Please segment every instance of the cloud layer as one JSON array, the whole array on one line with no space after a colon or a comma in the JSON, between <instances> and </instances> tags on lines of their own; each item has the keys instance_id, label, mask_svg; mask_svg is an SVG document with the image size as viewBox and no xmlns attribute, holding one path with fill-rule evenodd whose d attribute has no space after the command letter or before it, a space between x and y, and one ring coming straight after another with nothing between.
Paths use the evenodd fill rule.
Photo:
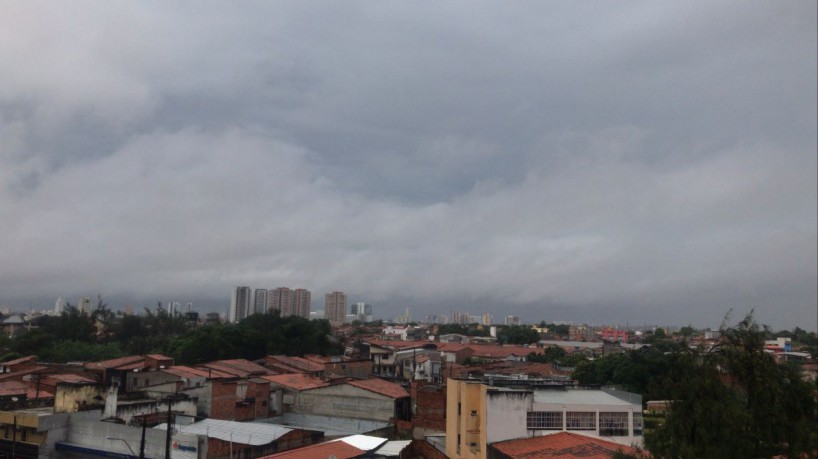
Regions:
<instances>
[{"instance_id":1,"label":"cloud layer","mask_svg":"<svg viewBox=\"0 0 818 459\"><path fill-rule=\"evenodd\" d=\"M277 3L190 6L163 3L66 5L28 2L0 6L0 51L8 71L0 73L0 231L0 305L45 307L59 295L71 300L99 292L120 304L151 305L158 299L194 300L204 310L225 310L231 285L306 287L312 290L318 310L323 292L339 289L374 305L387 318L410 306L415 316L459 310L521 315L529 320L718 325L727 310L756 310L760 320L778 327L815 327L817 310L816 59L816 6L807 2L690 4L639 2L617 5L449 3L445 4Z\"/></svg>"}]
</instances>

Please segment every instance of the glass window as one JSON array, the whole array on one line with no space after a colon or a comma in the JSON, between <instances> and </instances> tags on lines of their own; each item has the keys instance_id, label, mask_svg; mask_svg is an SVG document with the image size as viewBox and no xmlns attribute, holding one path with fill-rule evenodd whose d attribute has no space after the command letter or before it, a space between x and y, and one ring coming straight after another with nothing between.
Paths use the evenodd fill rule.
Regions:
<instances>
[{"instance_id":1,"label":"glass window","mask_svg":"<svg viewBox=\"0 0 818 459\"><path fill-rule=\"evenodd\" d=\"M596 412L567 412L567 430L596 430Z\"/></svg>"},{"instance_id":2,"label":"glass window","mask_svg":"<svg viewBox=\"0 0 818 459\"><path fill-rule=\"evenodd\" d=\"M601 436L628 436L628 412L599 412L599 423L600 427L599 432Z\"/></svg>"},{"instance_id":3,"label":"glass window","mask_svg":"<svg viewBox=\"0 0 818 459\"><path fill-rule=\"evenodd\" d=\"M562 430L563 426L563 412L527 412L527 428L534 430Z\"/></svg>"}]
</instances>

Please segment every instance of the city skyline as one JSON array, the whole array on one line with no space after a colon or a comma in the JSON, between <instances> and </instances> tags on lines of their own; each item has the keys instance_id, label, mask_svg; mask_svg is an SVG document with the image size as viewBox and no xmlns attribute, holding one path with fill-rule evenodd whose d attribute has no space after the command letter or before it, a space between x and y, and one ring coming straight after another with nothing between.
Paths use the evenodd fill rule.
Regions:
<instances>
[{"instance_id":1,"label":"city skyline","mask_svg":"<svg viewBox=\"0 0 818 459\"><path fill-rule=\"evenodd\" d=\"M0 54L11 71L0 74L0 308L50 307L59 296L73 302L100 293L111 305L153 308L158 301L192 302L199 311L228 311L232 286L303 286L320 297L336 289L375 306L380 317L397 317L409 306L414 317L455 310L519 318L717 326L731 309L735 318L755 309L757 320L775 328L818 327L818 90L816 2L707 2L404 4L298 2L242 5L90 2L82 9L70 4L28 2L0 7Z\"/></svg>"}]
</instances>

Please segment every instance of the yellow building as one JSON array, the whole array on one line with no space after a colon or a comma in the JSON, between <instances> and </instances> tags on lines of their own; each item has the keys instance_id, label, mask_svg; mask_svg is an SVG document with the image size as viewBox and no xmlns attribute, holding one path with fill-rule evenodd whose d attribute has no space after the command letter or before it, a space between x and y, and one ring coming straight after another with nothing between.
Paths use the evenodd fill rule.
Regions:
<instances>
[{"instance_id":1,"label":"yellow building","mask_svg":"<svg viewBox=\"0 0 818 459\"><path fill-rule=\"evenodd\" d=\"M518 388L522 380L494 380L492 387L480 381L448 379L447 384L446 446L447 457L455 459L486 459L488 445L500 441L546 435L564 431L612 441L624 445L642 445L642 432L641 395L612 390L588 389L575 389L568 387L538 387L533 380L529 388ZM504 382L514 384L515 388L501 387Z\"/></svg>"}]
</instances>

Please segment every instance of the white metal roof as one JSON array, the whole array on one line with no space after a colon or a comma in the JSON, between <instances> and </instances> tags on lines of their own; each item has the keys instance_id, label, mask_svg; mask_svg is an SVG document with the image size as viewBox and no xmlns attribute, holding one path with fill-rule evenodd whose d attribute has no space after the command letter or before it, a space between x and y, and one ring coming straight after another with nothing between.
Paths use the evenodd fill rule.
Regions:
<instances>
[{"instance_id":1,"label":"white metal roof","mask_svg":"<svg viewBox=\"0 0 818 459\"><path fill-rule=\"evenodd\" d=\"M377 455L382 455L388 457L398 457L400 454L411 442L409 439L404 441L388 441L374 453Z\"/></svg>"},{"instance_id":2,"label":"white metal roof","mask_svg":"<svg viewBox=\"0 0 818 459\"><path fill-rule=\"evenodd\" d=\"M359 434L346 437L336 440L338 441L342 441L352 446L365 451L370 451L380 446L388 440L384 438L362 435Z\"/></svg>"},{"instance_id":3,"label":"white metal roof","mask_svg":"<svg viewBox=\"0 0 818 459\"><path fill-rule=\"evenodd\" d=\"M250 423L211 419L205 419L199 422L177 428L180 433L203 435L225 441L250 445L263 445L273 441L293 430L279 425L258 423ZM167 430L167 424L164 423L154 427L161 430Z\"/></svg>"},{"instance_id":4,"label":"white metal roof","mask_svg":"<svg viewBox=\"0 0 818 459\"><path fill-rule=\"evenodd\" d=\"M601 405L630 406L634 404L621 399L607 393L601 390L536 390L534 393L534 404L551 404L582 405L597 406Z\"/></svg>"}]
</instances>

